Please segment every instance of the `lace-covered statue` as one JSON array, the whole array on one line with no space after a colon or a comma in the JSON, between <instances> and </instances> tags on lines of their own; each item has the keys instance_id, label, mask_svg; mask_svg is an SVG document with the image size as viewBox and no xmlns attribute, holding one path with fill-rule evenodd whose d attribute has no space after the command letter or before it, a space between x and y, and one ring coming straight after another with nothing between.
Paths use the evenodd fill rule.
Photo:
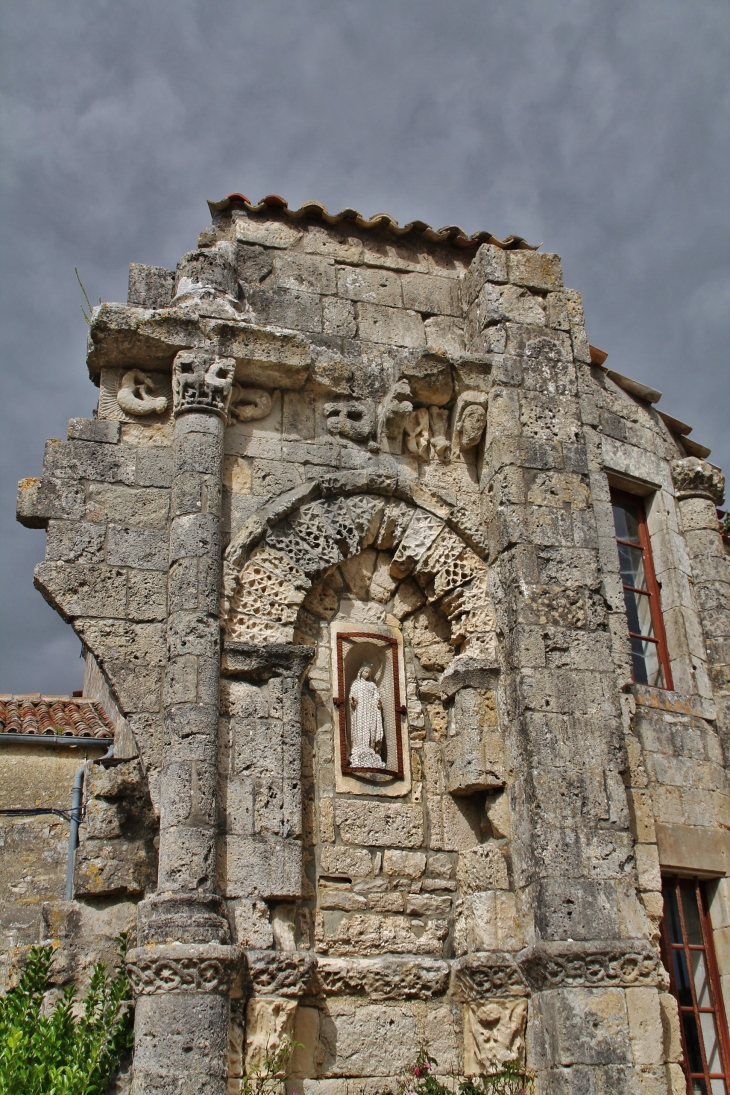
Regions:
<instances>
[{"instance_id":1,"label":"lace-covered statue","mask_svg":"<svg viewBox=\"0 0 730 1095\"><path fill-rule=\"evenodd\" d=\"M378 751L382 747L383 735L382 700L377 686L371 678L373 670L372 665L366 662L362 664L356 678L351 685L349 698L350 708L351 749L350 764L352 768L385 768L386 766Z\"/></svg>"}]
</instances>

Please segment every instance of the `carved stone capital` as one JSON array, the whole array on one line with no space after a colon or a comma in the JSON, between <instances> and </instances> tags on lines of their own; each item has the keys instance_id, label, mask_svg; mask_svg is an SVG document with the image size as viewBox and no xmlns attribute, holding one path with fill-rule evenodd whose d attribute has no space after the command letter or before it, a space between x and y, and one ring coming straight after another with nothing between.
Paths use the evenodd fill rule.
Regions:
<instances>
[{"instance_id":1,"label":"carved stone capital","mask_svg":"<svg viewBox=\"0 0 730 1095\"><path fill-rule=\"evenodd\" d=\"M672 475L675 486L677 498L700 497L706 498L718 506L722 505L724 499L725 477L720 470L707 462L691 456L686 458L673 461L672 466Z\"/></svg>"},{"instance_id":2,"label":"carved stone capital","mask_svg":"<svg viewBox=\"0 0 730 1095\"><path fill-rule=\"evenodd\" d=\"M233 357L221 357L199 350L183 350L178 353L173 364L173 408L175 416L187 412L212 413L226 419L230 406L236 362Z\"/></svg>"},{"instance_id":3,"label":"carved stone capital","mask_svg":"<svg viewBox=\"0 0 730 1095\"><path fill-rule=\"evenodd\" d=\"M191 944L169 944L140 947L129 952L126 962L128 974L134 996L158 994L172 992L186 992L228 994L245 961L245 954L241 947L209 943L201 945Z\"/></svg>"},{"instance_id":4,"label":"carved stone capital","mask_svg":"<svg viewBox=\"0 0 730 1095\"><path fill-rule=\"evenodd\" d=\"M531 993L512 954L498 952L482 952L470 954L453 962L452 989L454 996L462 1002L477 1001L494 996L526 996Z\"/></svg>"},{"instance_id":5,"label":"carved stone capital","mask_svg":"<svg viewBox=\"0 0 730 1095\"><path fill-rule=\"evenodd\" d=\"M221 672L226 677L261 681L276 677L301 677L307 668L315 653L314 647L295 645L284 643L261 644L226 640L223 648Z\"/></svg>"},{"instance_id":6,"label":"carved stone capital","mask_svg":"<svg viewBox=\"0 0 730 1095\"><path fill-rule=\"evenodd\" d=\"M643 941L622 940L593 943L589 942L566 942L537 944L521 952L517 957L517 962L527 983L536 991L562 987L595 987L668 986L667 976L658 955L649 944Z\"/></svg>"},{"instance_id":7,"label":"carved stone capital","mask_svg":"<svg viewBox=\"0 0 730 1095\"><path fill-rule=\"evenodd\" d=\"M155 895L139 903L137 911L137 937L140 946L165 943L186 944L203 944L214 943L226 945L230 942L230 931L227 921L223 915L221 899L215 895L209 895L180 893Z\"/></svg>"}]
</instances>

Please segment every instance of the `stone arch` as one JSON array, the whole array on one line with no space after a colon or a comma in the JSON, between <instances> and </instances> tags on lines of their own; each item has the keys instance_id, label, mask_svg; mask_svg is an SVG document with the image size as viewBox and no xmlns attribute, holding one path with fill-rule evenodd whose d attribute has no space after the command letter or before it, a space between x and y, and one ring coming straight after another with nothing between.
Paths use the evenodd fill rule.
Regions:
<instances>
[{"instance_id":1,"label":"stone arch","mask_svg":"<svg viewBox=\"0 0 730 1095\"><path fill-rule=\"evenodd\" d=\"M491 601L484 546L478 543L461 516L421 490L416 497L413 484L398 477L369 474L314 479L278 498L254 515L230 544L224 558L224 588L221 623L225 639L236 642L289 644L298 641L297 617L310 589L330 570L372 547L392 554L390 573L395 581L414 578L425 592L428 605L438 608L450 622L450 641L456 652L488 660L497 667L497 627Z\"/></svg>"}]
</instances>

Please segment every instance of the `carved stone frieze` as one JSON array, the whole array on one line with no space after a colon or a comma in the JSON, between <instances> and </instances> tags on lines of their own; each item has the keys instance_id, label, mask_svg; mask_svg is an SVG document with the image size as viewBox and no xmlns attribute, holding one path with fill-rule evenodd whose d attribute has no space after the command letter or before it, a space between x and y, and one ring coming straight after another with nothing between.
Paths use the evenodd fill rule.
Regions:
<instances>
[{"instance_id":1,"label":"carved stone frieze","mask_svg":"<svg viewBox=\"0 0 730 1095\"><path fill-rule=\"evenodd\" d=\"M134 996L173 992L193 992L227 994L245 959L244 952L240 947L215 944L177 944L140 947L129 952L127 956L127 971Z\"/></svg>"},{"instance_id":2,"label":"carved stone frieze","mask_svg":"<svg viewBox=\"0 0 730 1095\"><path fill-rule=\"evenodd\" d=\"M448 961L423 957L416 959L408 957L342 958L320 956L318 960L316 976L317 990L325 995L364 995L373 1000L396 999L429 999L443 995L448 991L450 970Z\"/></svg>"},{"instance_id":3,"label":"carved stone frieze","mask_svg":"<svg viewBox=\"0 0 730 1095\"><path fill-rule=\"evenodd\" d=\"M173 406L175 415L192 411L213 413L225 418L228 413L232 394L235 369L235 359L218 357L204 351L184 350L177 354L173 367Z\"/></svg>"},{"instance_id":4,"label":"carved stone frieze","mask_svg":"<svg viewBox=\"0 0 730 1095\"><path fill-rule=\"evenodd\" d=\"M452 982L452 991L455 997L463 1002L482 999L493 996L524 996L529 995L530 990L513 956L506 953L485 952L468 955L453 962Z\"/></svg>"},{"instance_id":5,"label":"carved stone frieze","mask_svg":"<svg viewBox=\"0 0 730 1095\"><path fill-rule=\"evenodd\" d=\"M672 462L672 474L678 499L696 496L706 498L718 506L723 505L725 488L725 477L720 469L706 461L691 456L684 459L676 460Z\"/></svg>"},{"instance_id":6,"label":"carved stone frieze","mask_svg":"<svg viewBox=\"0 0 730 1095\"><path fill-rule=\"evenodd\" d=\"M246 950L247 963L245 989L249 994L261 996L299 997L311 993L314 988L314 977L317 966L317 956L305 951Z\"/></svg>"},{"instance_id":7,"label":"carved stone frieze","mask_svg":"<svg viewBox=\"0 0 730 1095\"><path fill-rule=\"evenodd\" d=\"M657 953L644 941L621 941L611 945L587 942L577 943L538 944L520 953L517 960L527 982L536 990L563 987L594 986L615 986L624 987L649 985L663 987L667 984L667 976Z\"/></svg>"}]
</instances>

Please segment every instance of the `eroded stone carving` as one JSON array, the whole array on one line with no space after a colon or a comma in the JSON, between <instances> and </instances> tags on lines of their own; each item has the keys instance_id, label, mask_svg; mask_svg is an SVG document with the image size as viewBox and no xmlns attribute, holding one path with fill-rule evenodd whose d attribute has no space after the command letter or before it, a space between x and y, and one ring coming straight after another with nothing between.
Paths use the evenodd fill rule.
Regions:
<instances>
[{"instance_id":1,"label":"eroded stone carving","mask_svg":"<svg viewBox=\"0 0 730 1095\"><path fill-rule=\"evenodd\" d=\"M359 442L367 441L373 435L375 424L374 411L370 403L357 400L345 401L347 402L328 403L324 405L323 412L325 416L328 432Z\"/></svg>"},{"instance_id":2,"label":"eroded stone carving","mask_svg":"<svg viewBox=\"0 0 730 1095\"><path fill-rule=\"evenodd\" d=\"M404 421L405 450L421 460L428 460L430 451L429 413L426 408L420 407L408 414Z\"/></svg>"},{"instance_id":3,"label":"eroded stone carving","mask_svg":"<svg viewBox=\"0 0 730 1095\"><path fill-rule=\"evenodd\" d=\"M677 493L678 499L695 496L704 497L711 501L717 506L721 506L724 500L725 484L725 477L721 470L708 462L695 457L672 461L672 475Z\"/></svg>"},{"instance_id":4,"label":"eroded stone carving","mask_svg":"<svg viewBox=\"0 0 730 1095\"><path fill-rule=\"evenodd\" d=\"M282 1039L286 1035L292 1035L294 1027L294 1019L297 1005L295 1000L279 998L265 999L255 998L248 1001L246 1013L246 1070L250 1073L252 1069L262 1069L267 1054L273 1054L280 1048Z\"/></svg>"},{"instance_id":5,"label":"eroded stone carving","mask_svg":"<svg viewBox=\"0 0 730 1095\"><path fill-rule=\"evenodd\" d=\"M524 1060L524 1037L528 1005L526 999L512 998L504 1000L495 999L480 1005L473 1004L465 1006L464 1027L464 1070L466 1075L480 1075L502 1068L509 1062Z\"/></svg>"},{"instance_id":6,"label":"eroded stone carving","mask_svg":"<svg viewBox=\"0 0 730 1095\"><path fill-rule=\"evenodd\" d=\"M479 391L468 391L460 394L455 407L453 433L455 449L466 450L474 448L480 441L486 425L486 418L487 394Z\"/></svg>"},{"instance_id":7,"label":"eroded stone carving","mask_svg":"<svg viewBox=\"0 0 730 1095\"><path fill-rule=\"evenodd\" d=\"M402 450L404 429L406 420L413 411L410 387L407 380L399 380L390 390L384 401L379 417L378 440L383 451L400 454Z\"/></svg>"},{"instance_id":8,"label":"eroded stone carving","mask_svg":"<svg viewBox=\"0 0 730 1095\"><path fill-rule=\"evenodd\" d=\"M200 351L183 350L177 354L173 367L173 405L175 415L189 411L212 412L225 418L228 413L232 393L236 359L219 357Z\"/></svg>"},{"instance_id":9,"label":"eroded stone carving","mask_svg":"<svg viewBox=\"0 0 730 1095\"><path fill-rule=\"evenodd\" d=\"M437 459L443 462L447 462L450 454L450 443L448 437L449 410L432 405L429 410L431 433L431 448Z\"/></svg>"},{"instance_id":10,"label":"eroded stone carving","mask_svg":"<svg viewBox=\"0 0 730 1095\"><path fill-rule=\"evenodd\" d=\"M154 396L153 393L158 390L158 385L151 377L137 369L133 369L123 375L117 397L118 404L125 413L136 416L144 416L152 414L162 414L168 409L168 399L164 396Z\"/></svg>"},{"instance_id":11,"label":"eroded stone carving","mask_svg":"<svg viewBox=\"0 0 730 1095\"><path fill-rule=\"evenodd\" d=\"M240 421L247 421L263 419L270 413L272 402L270 394L266 390L255 388L245 388L234 382L232 388L230 403L230 418L236 418Z\"/></svg>"}]
</instances>

